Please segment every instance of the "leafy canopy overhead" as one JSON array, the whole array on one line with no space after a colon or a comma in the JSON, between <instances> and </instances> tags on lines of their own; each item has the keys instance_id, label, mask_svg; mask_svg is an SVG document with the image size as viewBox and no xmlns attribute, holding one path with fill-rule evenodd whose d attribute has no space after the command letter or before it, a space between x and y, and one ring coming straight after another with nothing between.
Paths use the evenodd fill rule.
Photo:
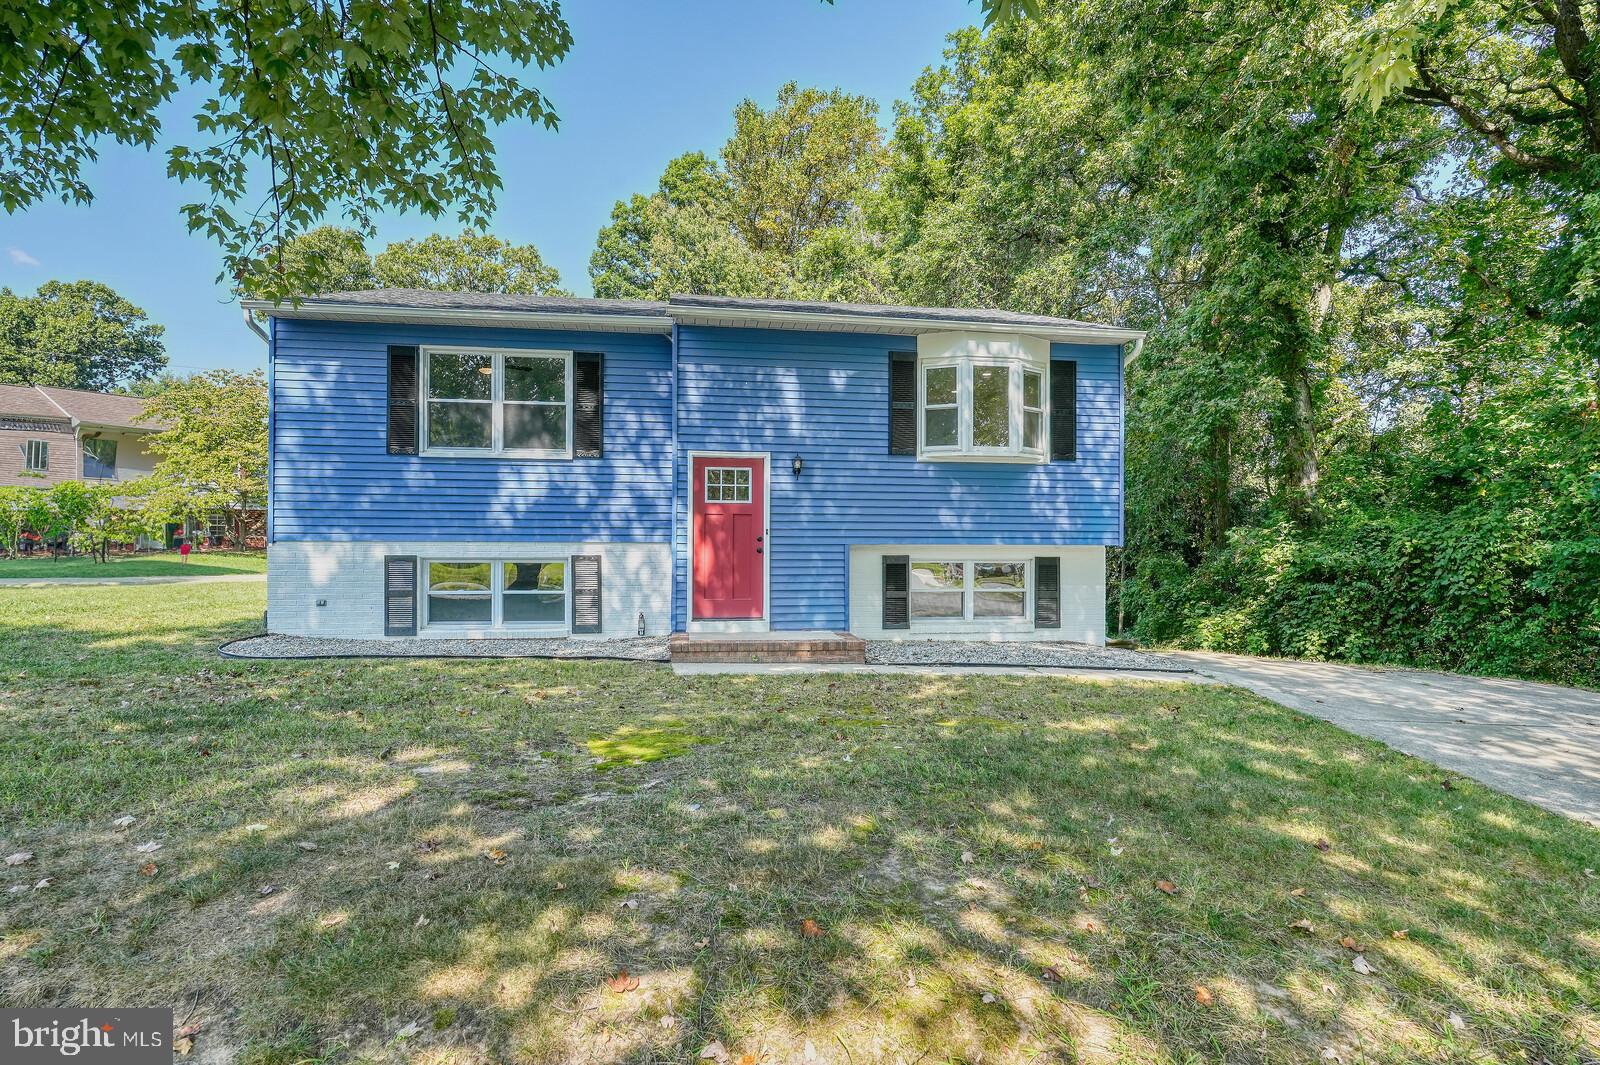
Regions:
<instances>
[{"instance_id":1,"label":"leafy canopy overhead","mask_svg":"<svg viewBox=\"0 0 1600 1065\"><path fill-rule=\"evenodd\" d=\"M557 116L544 96L507 70L552 64L564 56L573 42L556 0L357 0L343 3L261 0L243 4L184 0L136 0L120 4L9 4L0 16L0 206L13 213L49 197L86 204L95 194L83 173L103 139L149 147L164 133L158 111L186 84L202 85L207 96L194 117L197 135L168 150L168 175L196 185L201 195L182 209L188 225L219 242L228 277L254 276L257 293L274 299L304 289L304 278L273 251L328 216L341 215L366 232L379 210L415 210L436 218L451 210L467 227L486 227L501 185L489 132L498 124L516 121L556 126ZM276 267L263 275L252 266L264 257Z\"/></svg>"},{"instance_id":2,"label":"leafy canopy overhead","mask_svg":"<svg viewBox=\"0 0 1600 1065\"><path fill-rule=\"evenodd\" d=\"M49 281L40 286L33 296L22 296L0 288L0 382L67 387L104 391L127 386L157 374L168 362L161 339L165 328L148 321L145 312L102 283Z\"/></svg>"}]
</instances>

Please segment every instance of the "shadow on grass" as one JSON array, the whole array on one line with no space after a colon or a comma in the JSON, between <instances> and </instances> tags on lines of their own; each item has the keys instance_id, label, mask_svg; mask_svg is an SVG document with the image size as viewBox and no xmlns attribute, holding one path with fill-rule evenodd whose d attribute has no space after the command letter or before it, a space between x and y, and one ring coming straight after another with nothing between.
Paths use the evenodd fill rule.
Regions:
<instances>
[{"instance_id":1,"label":"shadow on grass","mask_svg":"<svg viewBox=\"0 0 1600 1065\"><path fill-rule=\"evenodd\" d=\"M0 997L9 1005L108 1000L171 1003L206 1020L201 1047L254 1063L370 1059L626 1062L693 1061L715 1040L733 1061L1310 1061L1332 1048L1342 1061L1590 1061L1596 1054L1597 890L1582 871L1600 865L1593 832L1466 782L1444 790L1440 771L1239 692L1164 684L1084 684L1035 678L677 678L658 667L564 662L220 662L208 652L232 627L197 622L139 636L77 621L70 650L50 643L42 625L0 635L0 648L26 648L42 673L5 679L6 805L26 831L2 842L35 850L57 882L12 906L0 952ZM134 838L162 840L153 875L141 876ZM138 812L132 836L106 827L121 812ZM1347 935L1376 972L1357 974Z\"/></svg>"}]
</instances>

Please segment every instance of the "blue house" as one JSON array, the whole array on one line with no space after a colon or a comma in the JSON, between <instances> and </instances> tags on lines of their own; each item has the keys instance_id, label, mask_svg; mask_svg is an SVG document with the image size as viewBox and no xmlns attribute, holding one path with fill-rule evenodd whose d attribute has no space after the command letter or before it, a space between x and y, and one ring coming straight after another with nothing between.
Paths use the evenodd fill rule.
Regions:
<instances>
[{"instance_id":1,"label":"blue house","mask_svg":"<svg viewBox=\"0 0 1600 1065\"><path fill-rule=\"evenodd\" d=\"M691 297L654 302L393 290L328 294L292 305L246 304L270 315L271 422L268 627L275 633L397 639L554 635L607 638L666 633L846 630L864 638L1045 639L1104 642L1104 550L1123 536L1123 366L1143 334L1084 322L995 311Z\"/></svg>"}]
</instances>

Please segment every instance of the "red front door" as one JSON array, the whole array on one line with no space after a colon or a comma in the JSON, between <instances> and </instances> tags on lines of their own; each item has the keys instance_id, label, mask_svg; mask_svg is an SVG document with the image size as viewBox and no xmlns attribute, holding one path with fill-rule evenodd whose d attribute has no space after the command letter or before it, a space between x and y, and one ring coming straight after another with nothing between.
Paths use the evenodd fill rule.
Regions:
<instances>
[{"instance_id":1,"label":"red front door","mask_svg":"<svg viewBox=\"0 0 1600 1065\"><path fill-rule=\"evenodd\" d=\"M693 524L692 602L694 619L758 619L764 615L764 554L765 548L763 459L695 457L690 468Z\"/></svg>"}]
</instances>

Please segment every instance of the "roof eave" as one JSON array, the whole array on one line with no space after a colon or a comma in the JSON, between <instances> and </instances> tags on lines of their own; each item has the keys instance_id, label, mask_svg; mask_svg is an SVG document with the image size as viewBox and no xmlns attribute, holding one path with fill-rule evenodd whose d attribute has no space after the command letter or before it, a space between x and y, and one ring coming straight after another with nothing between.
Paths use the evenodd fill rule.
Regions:
<instances>
[{"instance_id":1,"label":"roof eave","mask_svg":"<svg viewBox=\"0 0 1600 1065\"><path fill-rule=\"evenodd\" d=\"M523 311L459 308L430 308L352 303L329 303L275 304L269 301L247 299L240 302L247 311L262 311L274 317L313 320L382 322L386 323L558 328L579 330L669 334L672 322L668 317L656 315L588 314L571 312Z\"/></svg>"},{"instance_id":2,"label":"roof eave","mask_svg":"<svg viewBox=\"0 0 1600 1065\"><path fill-rule=\"evenodd\" d=\"M978 319L936 318L720 307L675 307L669 310L670 316L681 324L727 325L883 334L910 335L934 332L967 331L1001 333L1023 333L1062 342L1120 344L1143 340L1144 332L1090 324L1056 325L1047 323L999 322Z\"/></svg>"}]
</instances>

